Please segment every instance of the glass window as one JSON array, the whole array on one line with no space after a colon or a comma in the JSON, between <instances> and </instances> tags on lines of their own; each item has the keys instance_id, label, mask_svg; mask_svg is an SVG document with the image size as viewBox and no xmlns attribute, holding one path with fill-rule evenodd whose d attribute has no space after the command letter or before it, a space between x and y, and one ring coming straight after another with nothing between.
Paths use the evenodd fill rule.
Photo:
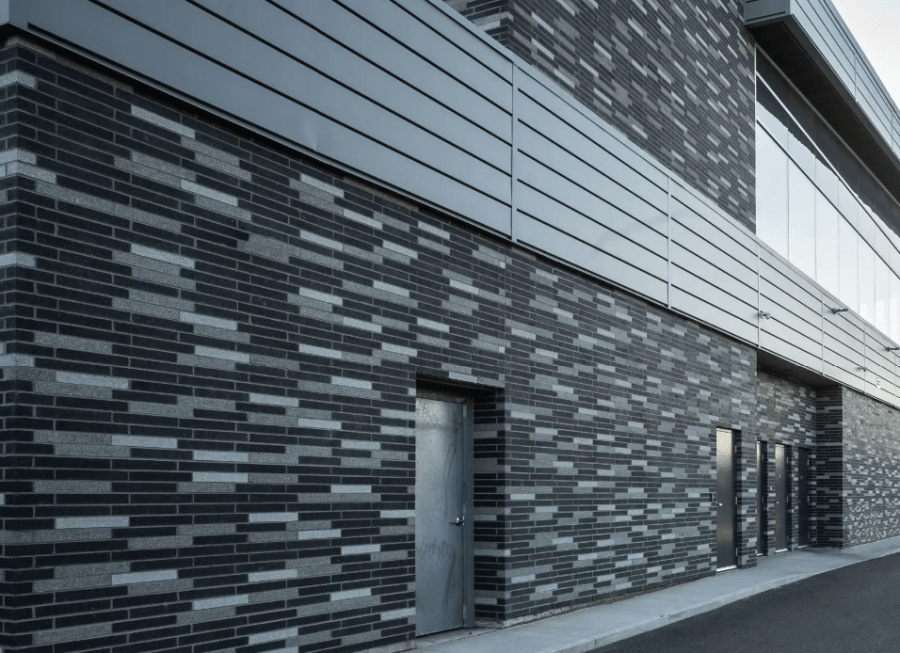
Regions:
<instances>
[{"instance_id":1,"label":"glass window","mask_svg":"<svg viewBox=\"0 0 900 653\"><path fill-rule=\"evenodd\" d=\"M777 142L784 146L787 146L787 125L790 120L787 114L775 97L761 81L757 80L757 119L764 124Z\"/></svg>"},{"instance_id":2,"label":"glass window","mask_svg":"<svg viewBox=\"0 0 900 653\"><path fill-rule=\"evenodd\" d=\"M889 335L896 343L900 343L900 278L891 271L890 276L889 323Z\"/></svg>"},{"instance_id":3,"label":"glass window","mask_svg":"<svg viewBox=\"0 0 900 653\"><path fill-rule=\"evenodd\" d=\"M815 277L819 284L835 296L840 297L839 274L839 225L841 218L836 208L820 193L816 193L816 273Z\"/></svg>"},{"instance_id":4,"label":"glass window","mask_svg":"<svg viewBox=\"0 0 900 653\"><path fill-rule=\"evenodd\" d=\"M839 171L842 178L854 192L858 192L858 187L860 168L855 158L843 145L837 146L839 148L840 156L840 160Z\"/></svg>"},{"instance_id":5,"label":"glass window","mask_svg":"<svg viewBox=\"0 0 900 653\"><path fill-rule=\"evenodd\" d=\"M793 162L789 162L789 260L811 278L815 278L816 271L815 254L816 245L815 234L815 189L812 182Z\"/></svg>"},{"instance_id":6,"label":"glass window","mask_svg":"<svg viewBox=\"0 0 900 653\"><path fill-rule=\"evenodd\" d=\"M821 120L817 119L816 123L817 125L815 139L816 137L816 143L834 169L840 170L841 154L841 147L838 140L834 136L828 126L824 124Z\"/></svg>"},{"instance_id":7,"label":"glass window","mask_svg":"<svg viewBox=\"0 0 900 653\"><path fill-rule=\"evenodd\" d=\"M788 127L788 152L791 157L803 171L812 178L815 178L816 172L816 157L814 153L815 148L812 143L800 129L798 125L790 120Z\"/></svg>"},{"instance_id":8,"label":"glass window","mask_svg":"<svg viewBox=\"0 0 900 653\"><path fill-rule=\"evenodd\" d=\"M838 206L840 211L853 227L858 227L858 215L860 208L858 201L854 195L844 183L839 184L839 201Z\"/></svg>"},{"instance_id":9,"label":"glass window","mask_svg":"<svg viewBox=\"0 0 900 653\"><path fill-rule=\"evenodd\" d=\"M841 185L835 172L821 158L817 158L816 163L816 184L829 199L836 204L839 202L839 187Z\"/></svg>"},{"instance_id":10,"label":"glass window","mask_svg":"<svg viewBox=\"0 0 900 653\"><path fill-rule=\"evenodd\" d=\"M788 160L787 155L766 132L762 127L757 124L756 168L757 174L756 184L757 206L757 236L784 257L788 259Z\"/></svg>"},{"instance_id":11,"label":"glass window","mask_svg":"<svg viewBox=\"0 0 900 653\"><path fill-rule=\"evenodd\" d=\"M877 201L877 187L873 179L867 174L860 174L859 179L859 185L858 194L863 206L867 208L870 212L876 212L878 204Z\"/></svg>"},{"instance_id":12,"label":"glass window","mask_svg":"<svg viewBox=\"0 0 900 653\"><path fill-rule=\"evenodd\" d=\"M859 264L859 313L862 318L874 325L875 321L874 309L875 297L875 255L872 249L861 237L859 243L859 254L858 258Z\"/></svg>"},{"instance_id":13,"label":"glass window","mask_svg":"<svg viewBox=\"0 0 900 653\"><path fill-rule=\"evenodd\" d=\"M854 311L859 312L859 301L858 280L859 238L856 232L845 219L839 222L840 246L840 261L839 272L840 292L839 297L844 304Z\"/></svg>"},{"instance_id":14,"label":"glass window","mask_svg":"<svg viewBox=\"0 0 900 653\"><path fill-rule=\"evenodd\" d=\"M876 256L875 261L875 325L878 330L885 334L889 334L889 311L890 289L890 275L888 266L880 257Z\"/></svg>"}]
</instances>

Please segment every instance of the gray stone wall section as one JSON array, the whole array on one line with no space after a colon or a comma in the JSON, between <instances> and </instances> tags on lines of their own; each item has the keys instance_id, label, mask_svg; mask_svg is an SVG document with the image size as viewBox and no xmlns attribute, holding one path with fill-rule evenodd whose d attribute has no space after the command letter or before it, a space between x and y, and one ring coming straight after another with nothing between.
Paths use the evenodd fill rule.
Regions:
<instances>
[{"instance_id":1,"label":"gray stone wall section","mask_svg":"<svg viewBox=\"0 0 900 653\"><path fill-rule=\"evenodd\" d=\"M840 548L844 546L844 463L843 448L844 426L844 389L840 385L817 389L816 405L817 423L817 467L816 482L817 544L821 546Z\"/></svg>"},{"instance_id":2,"label":"gray stone wall section","mask_svg":"<svg viewBox=\"0 0 900 653\"><path fill-rule=\"evenodd\" d=\"M755 232L755 112L754 53L752 43L743 26L743 0L549 0L445 0L476 24L489 26L488 33L558 83L559 87L620 130L637 145L699 189L750 230ZM500 16L500 27L493 27Z\"/></svg>"},{"instance_id":3,"label":"gray stone wall section","mask_svg":"<svg viewBox=\"0 0 900 653\"><path fill-rule=\"evenodd\" d=\"M900 533L900 447L900 411L851 390L843 388L843 427L842 450L843 478L843 533L842 546L848 547L896 536Z\"/></svg>"},{"instance_id":4,"label":"gray stone wall section","mask_svg":"<svg viewBox=\"0 0 900 653\"><path fill-rule=\"evenodd\" d=\"M775 444L786 445L786 453L789 470L788 479L788 493L790 500L788 511L788 548L795 548L798 544L798 490L797 481L799 477L797 447L808 448L812 463L809 472L809 496L817 500L817 394L816 389L759 371L757 378L757 412L759 423L759 439L767 443L767 489L765 499L765 507L768 518L763 548L770 553L775 552ZM815 545L818 533L818 513L814 503L810 508L809 536L811 545Z\"/></svg>"}]
</instances>

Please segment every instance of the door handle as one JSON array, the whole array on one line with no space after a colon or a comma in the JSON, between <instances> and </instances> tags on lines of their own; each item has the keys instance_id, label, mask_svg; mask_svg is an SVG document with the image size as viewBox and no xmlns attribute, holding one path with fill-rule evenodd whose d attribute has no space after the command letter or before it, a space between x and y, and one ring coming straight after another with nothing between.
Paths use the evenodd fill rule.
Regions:
<instances>
[{"instance_id":1,"label":"door handle","mask_svg":"<svg viewBox=\"0 0 900 653\"><path fill-rule=\"evenodd\" d=\"M465 518L466 517L463 516L459 517L455 520L451 522L450 523L457 526L463 526L465 523Z\"/></svg>"}]
</instances>

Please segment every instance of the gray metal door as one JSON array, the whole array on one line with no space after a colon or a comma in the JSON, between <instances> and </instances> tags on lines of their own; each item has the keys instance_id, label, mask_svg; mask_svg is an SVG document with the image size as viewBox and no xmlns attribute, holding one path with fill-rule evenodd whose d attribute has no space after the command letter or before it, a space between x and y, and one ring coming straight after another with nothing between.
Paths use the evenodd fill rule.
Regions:
<instances>
[{"instance_id":1,"label":"gray metal door","mask_svg":"<svg viewBox=\"0 0 900 653\"><path fill-rule=\"evenodd\" d=\"M416 398L416 527L416 635L422 635L472 625L473 617L472 603L471 518L470 497L466 485L468 463L467 456L467 443L471 443L471 406L465 403Z\"/></svg>"},{"instance_id":2,"label":"gray metal door","mask_svg":"<svg viewBox=\"0 0 900 653\"><path fill-rule=\"evenodd\" d=\"M736 500L734 466L734 440L732 431L723 429L717 429L717 522L717 568L724 568L736 565L735 532Z\"/></svg>"},{"instance_id":3,"label":"gray metal door","mask_svg":"<svg viewBox=\"0 0 900 653\"><path fill-rule=\"evenodd\" d=\"M775 542L776 550L787 550L787 531L788 483L785 445L776 444L775 449L776 497L776 507Z\"/></svg>"},{"instance_id":4,"label":"gray metal door","mask_svg":"<svg viewBox=\"0 0 900 653\"><path fill-rule=\"evenodd\" d=\"M767 550L766 536L767 528L767 512L766 508L767 488L767 472L766 468L767 462L766 442L762 441L757 441L757 551L759 555L765 554Z\"/></svg>"},{"instance_id":5,"label":"gray metal door","mask_svg":"<svg viewBox=\"0 0 900 653\"><path fill-rule=\"evenodd\" d=\"M809 465L810 461L809 450L804 448L797 448L797 454L798 476L797 480L798 500L797 512L798 524L798 546L806 546L810 544L809 531L809 494L808 489Z\"/></svg>"}]
</instances>

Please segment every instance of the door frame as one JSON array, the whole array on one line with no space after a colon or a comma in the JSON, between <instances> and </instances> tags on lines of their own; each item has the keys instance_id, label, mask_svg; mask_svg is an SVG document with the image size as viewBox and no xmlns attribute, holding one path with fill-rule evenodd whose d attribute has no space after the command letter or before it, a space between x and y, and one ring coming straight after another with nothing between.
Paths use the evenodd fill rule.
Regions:
<instances>
[{"instance_id":1,"label":"door frame","mask_svg":"<svg viewBox=\"0 0 900 653\"><path fill-rule=\"evenodd\" d=\"M805 548L811 545L810 510L810 479L809 468L812 461L812 448L797 446L796 450L797 468L798 473L796 481L797 493L797 548ZM806 542L804 542L804 533Z\"/></svg>"},{"instance_id":2,"label":"door frame","mask_svg":"<svg viewBox=\"0 0 900 653\"><path fill-rule=\"evenodd\" d=\"M471 628L475 626L474 585L474 505L473 501L474 465L474 397L463 390L450 390L426 388L419 386L416 390L416 400L421 399L463 404L464 417L461 449L462 453L463 503L465 522L462 527L463 533L463 616L461 628ZM427 633L418 637L427 637Z\"/></svg>"},{"instance_id":3,"label":"door frame","mask_svg":"<svg viewBox=\"0 0 900 653\"><path fill-rule=\"evenodd\" d=\"M737 526L738 518L737 463L737 452L740 432L734 429L722 428L717 428L715 432L716 442L716 494L717 504L716 531L717 572L730 570L737 567L738 530ZM729 451L728 452L731 465L731 495L723 500L731 506L731 555L733 562L719 567L718 551L720 547L719 536L721 513L719 507L725 507L720 491L719 448L719 433L727 433L730 437Z\"/></svg>"},{"instance_id":4,"label":"door frame","mask_svg":"<svg viewBox=\"0 0 900 653\"><path fill-rule=\"evenodd\" d=\"M776 496L775 533L774 549L776 554L791 551L790 495L791 497L790 469L791 465L790 446L783 443L775 443L775 492ZM779 530L779 518L781 522L782 530L784 537L784 546L780 549L778 540ZM784 479L779 479L778 471L779 465L779 459L778 452L781 448L781 465Z\"/></svg>"}]
</instances>

